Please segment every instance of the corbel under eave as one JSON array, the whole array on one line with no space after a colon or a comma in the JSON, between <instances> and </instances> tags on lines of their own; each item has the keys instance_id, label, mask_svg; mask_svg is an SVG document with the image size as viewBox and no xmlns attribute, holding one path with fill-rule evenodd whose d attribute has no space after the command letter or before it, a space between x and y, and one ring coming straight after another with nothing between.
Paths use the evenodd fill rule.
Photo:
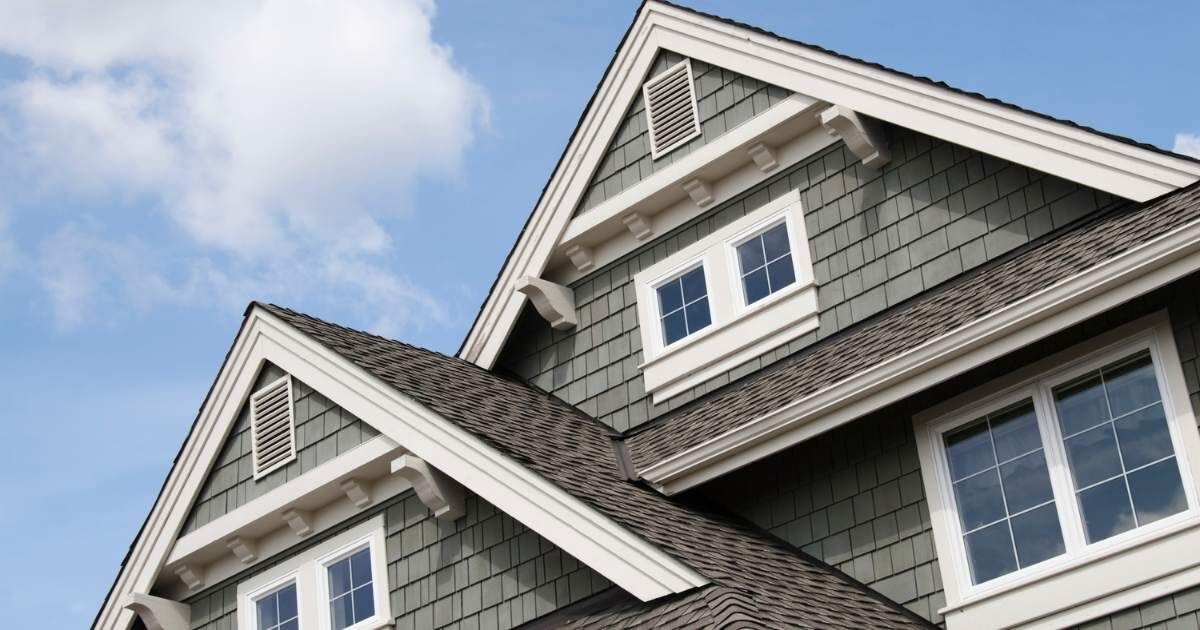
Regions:
<instances>
[{"instance_id":1,"label":"corbel under eave","mask_svg":"<svg viewBox=\"0 0 1200 630\"><path fill-rule=\"evenodd\" d=\"M530 276L523 276L516 281L515 290L527 296L537 311L556 330L568 330L576 327L578 323L575 306L574 293L572 289L543 279Z\"/></svg>"},{"instance_id":2,"label":"corbel under eave","mask_svg":"<svg viewBox=\"0 0 1200 630\"><path fill-rule=\"evenodd\" d=\"M391 462L391 471L409 481L421 502L432 511L435 517L445 521L452 522L465 515L465 497L463 487L452 479L429 465L423 460L411 454L405 454Z\"/></svg>"},{"instance_id":3,"label":"corbel under eave","mask_svg":"<svg viewBox=\"0 0 1200 630\"><path fill-rule=\"evenodd\" d=\"M142 593L134 593L128 597L123 607L133 612L141 619L147 630L189 630L191 618L189 605Z\"/></svg>"},{"instance_id":4,"label":"corbel under eave","mask_svg":"<svg viewBox=\"0 0 1200 630\"><path fill-rule=\"evenodd\" d=\"M879 168L890 162L890 155L882 130L877 122L863 116L848 108L837 105L833 105L820 112L819 117L821 124L829 134L841 138L847 146L862 162L866 167Z\"/></svg>"}]
</instances>

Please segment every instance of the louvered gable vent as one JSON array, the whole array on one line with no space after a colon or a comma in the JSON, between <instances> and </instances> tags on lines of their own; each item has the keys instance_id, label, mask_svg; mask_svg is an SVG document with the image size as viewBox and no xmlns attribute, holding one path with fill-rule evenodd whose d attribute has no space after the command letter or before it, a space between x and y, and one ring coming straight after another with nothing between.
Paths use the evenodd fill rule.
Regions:
<instances>
[{"instance_id":1,"label":"louvered gable vent","mask_svg":"<svg viewBox=\"0 0 1200 630\"><path fill-rule=\"evenodd\" d=\"M643 91L652 156L655 160L701 134L691 69L689 60L684 60L643 84Z\"/></svg>"},{"instance_id":2,"label":"louvered gable vent","mask_svg":"<svg viewBox=\"0 0 1200 630\"><path fill-rule=\"evenodd\" d=\"M253 461L254 465L254 478L260 478L295 459L295 437L291 384L291 376L285 376L256 391L250 396Z\"/></svg>"}]
</instances>

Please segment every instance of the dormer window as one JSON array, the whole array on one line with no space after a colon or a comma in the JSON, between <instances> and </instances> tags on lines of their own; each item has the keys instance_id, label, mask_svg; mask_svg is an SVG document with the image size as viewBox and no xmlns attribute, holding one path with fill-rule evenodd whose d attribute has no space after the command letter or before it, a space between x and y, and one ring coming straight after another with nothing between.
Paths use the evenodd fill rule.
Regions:
<instances>
[{"instance_id":1,"label":"dormer window","mask_svg":"<svg viewBox=\"0 0 1200 630\"><path fill-rule=\"evenodd\" d=\"M796 276L787 229L786 222L781 222L753 236L736 246L737 255L740 267L744 304L750 305L794 283Z\"/></svg>"},{"instance_id":2,"label":"dormer window","mask_svg":"<svg viewBox=\"0 0 1200 630\"><path fill-rule=\"evenodd\" d=\"M702 265L669 280L657 288L664 347L711 325L711 316L703 265Z\"/></svg>"}]
</instances>

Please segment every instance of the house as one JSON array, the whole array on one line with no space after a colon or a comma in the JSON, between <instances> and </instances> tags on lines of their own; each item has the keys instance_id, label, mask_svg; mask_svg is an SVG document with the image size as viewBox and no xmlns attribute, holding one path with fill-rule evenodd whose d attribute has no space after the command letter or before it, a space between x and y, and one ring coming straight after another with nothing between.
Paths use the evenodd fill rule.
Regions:
<instances>
[{"instance_id":1,"label":"house","mask_svg":"<svg viewBox=\"0 0 1200 630\"><path fill-rule=\"evenodd\" d=\"M411 628L790 627L1196 627L1200 608L1200 273L1200 161L657 0L642 4L455 358L254 302L94 623L100 629L230 630Z\"/></svg>"}]
</instances>

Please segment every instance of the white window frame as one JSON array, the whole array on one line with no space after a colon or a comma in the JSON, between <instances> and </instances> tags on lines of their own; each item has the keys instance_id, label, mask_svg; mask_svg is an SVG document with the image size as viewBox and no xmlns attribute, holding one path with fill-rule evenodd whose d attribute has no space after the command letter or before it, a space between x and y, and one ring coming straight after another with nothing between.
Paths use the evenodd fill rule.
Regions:
<instances>
[{"instance_id":1,"label":"white window frame","mask_svg":"<svg viewBox=\"0 0 1200 630\"><path fill-rule=\"evenodd\" d=\"M1197 481L1200 477L1200 440L1167 315L1161 312L1126 325L922 412L914 418L916 438L947 600L946 617L952 628L956 614L981 610L980 603L994 600L1002 605L989 607L988 624L1023 623L1074 608L1085 618L1105 606L1094 601L1107 588L1118 592L1132 586L1145 586L1153 582L1129 567L1141 549L1200 526ZM1088 545L1054 407L1052 390L1076 377L1148 349L1154 368L1188 506L1185 511ZM972 582L942 436L983 416L1024 400L1032 400L1043 444L1064 542L1065 553L977 585ZM1180 567L1161 566L1152 571L1158 578L1180 571ZM1034 588L1047 584L1064 592L1057 594L1047 589L1035 596ZM968 627L979 620L959 622ZM1199 558L1186 560L1191 564L1200 564ZM1081 576L1072 589L1074 574Z\"/></svg>"},{"instance_id":2,"label":"white window frame","mask_svg":"<svg viewBox=\"0 0 1200 630\"><path fill-rule=\"evenodd\" d=\"M656 323L657 347L665 349L677 347L705 334L712 328L715 323L712 319L712 278L703 256L683 261L653 281L651 285L653 292L654 308L656 316ZM658 289L678 279L684 275L693 271L697 268L701 269L705 277L706 293L709 305L710 325L693 333L689 333L672 343L668 344L665 338L665 332L662 325L662 314L658 293Z\"/></svg>"},{"instance_id":3,"label":"white window frame","mask_svg":"<svg viewBox=\"0 0 1200 630\"><path fill-rule=\"evenodd\" d=\"M376 614L347 628L347 630L378 630L394 623L390 606L386 552L386 539L384 517L380 514L286 560L238 584L238 628L257 630L256 601L292 582L296 583L300 630L329 630L332 626L329 609L328 566L350 554L366 548L370 549L372 572L372 586Z\"/></svg>"},{"instance_id":4,"label":"white window frame","mask_svg":"<svg viewBox=\"0 0 1200 630\"><path fill-rule=\"evenodd\" d=\"M817 328L818 318L815 281L799 190L792 190L636 274L634 279L643 350L642 368L646 388L656 404ZM735 246L782 222L786 223L796 281L751 305L746 305ZM657 292L657 287L698 265L704 268L712 324L669 345L664 344Z\"/></svg>"}]
</instances>

